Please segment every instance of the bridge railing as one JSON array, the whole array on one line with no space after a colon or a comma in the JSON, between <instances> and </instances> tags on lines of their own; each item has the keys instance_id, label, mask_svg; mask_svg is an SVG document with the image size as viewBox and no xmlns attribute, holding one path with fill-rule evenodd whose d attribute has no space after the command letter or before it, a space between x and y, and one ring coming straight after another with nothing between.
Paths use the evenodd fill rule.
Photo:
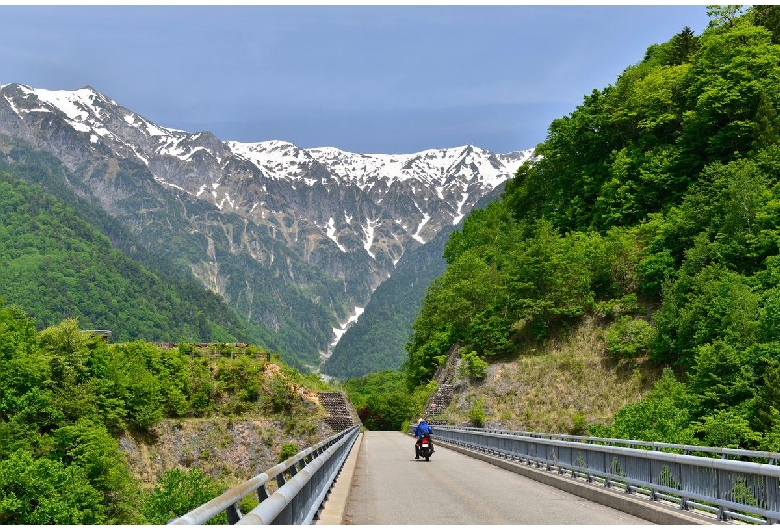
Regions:
<instances>
[{"instance_id":1,"label":"bridge railing","mask_svg":"<svg viewBox=\"0 0 780 530\"><path fill-rule=\"evenodd\" d=\"M619 487L630 493L645 493L652 501L663 499L674 502L683 510L700 509L716 514L719 520L735 519L760 524L776 524L780 518L780 466L776 465L780 453L774 453L613 439L606 439L560 435L435 426L433 438L544 469L610 487ZM690 455L691 452L718 455L718 458Z\"/></svg>"},{"instance_id":2,"label":"bridge railing","mask_svg":"<svg viewBox=\"0 0 780 530\"><path fill-rule=\"evenodd\" d=\"M576 442L663 451L682 454L692 454L696 456L716 456L724 459L729 458L744 461L750 461L761 463L777 464L780 459L780 453L726 448L721 448L693 445L674 444L661 442L651 442L639 440L607 438L551 433L545 433L466 427L458 427L458 429L469 431L502 434L506 434L554 440L571 441Z\"/></svg>"},{"instance_id":3,"label":"bridge railing","mask_svg":"<svg viewBox=\"0 0 780 530\"><path fill-rule=\"evenodd\" d=\"M203 524L221 513L226 512L229 524L311 524L325 497L359 434L360 425L355 425L314 446L304 449L294 456L241 484L167 524L198 525ZM256 493L260 504L245 515L241 513L239 506L242 500ZM266 485L274 479L277 489L269 495Z\"/></svg>"}]
</instances>

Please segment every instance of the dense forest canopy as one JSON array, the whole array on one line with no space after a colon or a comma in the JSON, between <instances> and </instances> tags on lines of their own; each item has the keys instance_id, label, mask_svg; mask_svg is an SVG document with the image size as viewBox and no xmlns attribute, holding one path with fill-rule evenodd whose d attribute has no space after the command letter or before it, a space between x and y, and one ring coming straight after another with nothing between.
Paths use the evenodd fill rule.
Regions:
<instances>
[{"instance_id":1,"label":"dense forest canopy","mask_svg":"<svg viewBox=\"0 0 780 530\"><path fill-rule=\"evenodd\" d=\"M521 167L500 200L472 213L444 250L448 270L429 288L407 348L409 354L405 369L410 388L428 381L454 344L485 359L521 354L527 345L565 329L586 315L598 315L609 323L606 336L607 352L614 357L646 356L669 369L646 399L621 411L612 426L591 426L592 432L611 436L780 450L780 230L780 7L708 6L712 24L698 37L687 27L664 44L650 46L643 60L627 68L612 86L591 92L571 114L551 122L546 140L536 148L541 160Z\"/></svg>"},{"instance_id":2,"label":"dense forest canopy","mask_svg":"<svg viewBox=\"0 0 780 530\"><path fill-rule=\"evenodd\" d=\"M149 435L150 428L163 418L199 418L249 415L282 419L286 429L315 428L316 406L303 398L299 388L328 389L315 375L303 376L272 356L273 370L265 370L269 362L267 352L251 345L235 355L228 348L213 355L198 351L186 342L173 349L163 349L143 341L113 344L80 329L75 318L37 332L35 322L16 306L8 306L0 299L0 452L0 524L163 524L223 492L226 485L194 468L187 470L171 469L164 472L154 489L142 491L132 474L118 440L120 433L131 432Z\"/></svg>"},{"instance_id":3,"label":"dense forest canopy","mask_svg":"<svg viewBox=\"0 0 780 530\"><path fill-rule=\"evenodd\" d=\"M76 318L84 329L112 329L119 340L145 339L163 341L247 341L250 336L246 325L215 296L193 282L175 281L157 275L115 248L107 237L100 233L75 210L35 185L30 185L7 174L0 173L0 209L4 217L0 232L0 295L10 302L23 305L41 326L53 325L67 318Z\"/></svg>"}]
</instances>

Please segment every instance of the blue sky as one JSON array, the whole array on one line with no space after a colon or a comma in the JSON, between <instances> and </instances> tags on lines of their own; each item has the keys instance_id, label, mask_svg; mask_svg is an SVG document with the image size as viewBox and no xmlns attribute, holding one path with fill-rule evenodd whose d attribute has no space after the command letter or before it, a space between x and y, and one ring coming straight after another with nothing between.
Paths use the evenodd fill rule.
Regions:
<instances>
[{"instance_id":1,"label":"blue sky","mask_svg":"<svg viewBox=\"0 0 780 530\"><path fill-rule=\"evenodd\" d=\"M470 144L500 153L529 148L544 140L551 120L569 114L591 91L612 84L626 67L641 60L649 44L665 42L688 25L698 36L708 24L705 5L592 6L286 6L0 6L0 84L19 82L38 88L73 90L88 85L159 125L191 131L209 130L221 139L249 142L284 139L304 148L330 146L358 153L405 153Z\"/></svg>"}]
</instances>

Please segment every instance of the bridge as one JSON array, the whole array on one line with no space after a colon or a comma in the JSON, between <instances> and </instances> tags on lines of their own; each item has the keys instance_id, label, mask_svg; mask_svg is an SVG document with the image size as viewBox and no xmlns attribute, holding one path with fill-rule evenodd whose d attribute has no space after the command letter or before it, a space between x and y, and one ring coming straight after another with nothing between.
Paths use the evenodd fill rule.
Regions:
<instances>
[{"instance_id":1,"label":"bridge","mask_svg":"<svg viewBox=\"0 0 780 530\"><path fill-rule=\"evenodd\" d=\"M517 524L591 524L596 525L619 524L647 524L647 521L581 498L513 472L499 468L443 446L438 448L429 462L414 459L413 438L398 432L366 432L363 437L351 483L352 487L345 506L341 522L324 517L321 521L326 524L373 524L388 525L422 523L438 525Z\"/></svg>"},{"instance_id":2,"label":"bridge","mask_svg":"<svg viewBox=\"0 0 780 530\"><path fill-rule=\"evenodd\" d=\"M357 424L316 445L168 524L201 524L225 510L230 524L533 524L722 524L733 522L776 524L780 518L780 454L774 453L549 434L510 432L447 426L435 427L436 451L430 462L414 459L413 437L399 432L360 432ZM257 493L259 505L245 516L236 508L244 497Z\"/></svg>"}]
</instances>

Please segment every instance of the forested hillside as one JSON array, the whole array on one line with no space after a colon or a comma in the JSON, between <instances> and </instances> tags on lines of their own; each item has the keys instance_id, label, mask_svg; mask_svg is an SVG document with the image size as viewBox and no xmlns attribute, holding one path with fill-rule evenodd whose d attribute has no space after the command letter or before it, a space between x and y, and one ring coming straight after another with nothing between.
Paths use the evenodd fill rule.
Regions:
<instances>
[{"instance_id":1,"label":"forested hillside","mask_svg":"<svg viewBox=\"0 0 780 530\"><path fill-rule=\"evenodd\" d=\"M564 333L588 315L604 321L608 357L646 359L668 370L645 399L618 412L614 424L589 426L592 433L628 438L780 450L780 120L780 7L710 6L711 26L698 37L687 27L664 44L650 46L643 60L625 70L613 85L592 92L571 114L551 122L546 140L536 148L541 161L521 167L500 200L470 215L445 247L447 270L428 290L408 348L407 377L411 387L428 382L452 345L462 345L465 359L506 359L529 354L552 335Z\"/></svg>"},{"instance_id":2,"label":"forested hillside","mask_svg":"<svg viewBox=\"0 0 780 530\"><path fill-rule=\"evenodd\" d=\"M7 306L0 300L0 513L0 524L164 524L172 517L185 513L226 490L231 470L224 461L209 465L210 456L205 450L177 466L170 466L144 484L129 464L128 445L154 443L156 428L163 418L177 419L180 434L189 420L203 424L206 418L230 418L209 449L214 453L235 443L229 425L250 417L249 425L262 436L272 454L279 448L279 437L288 442L299 439L308 445L320 438L317 421L323 410L306 396L313 390L328 389L316 376L303 376L253 345L236 352L228 347L206 352L185 342L165 350L144 341L111 344L80 329L74 318L37 332L36 323L17 307ZM280 455L276 452L272 461L256 463L270 468ZM166 448L155 448L158 461ZM247 452L246 440L240 440L242 451Z\"/></svg>"},{"instance_id":3,"label":"forested hillside","mask_svg":"<svg viewBox=\"0 0 780 530\"><path fill-rule=\"evenodd\" d=\"M328 305L332 295L343 297L343 284L328 278L312 266L300 263L291 250L267 237L268 230L244 222L231 213L201 230L189 226L191 216L218 216L218 208L202 201L188 206L177 198L175 193L156 184L152 175L138 164L122 159L101 159L88 167L91 181L83 181L51 154L34 148L18 138L0 135L0 171L40 187L77 212L78 216L109 238L114 247L155 275L184 297L195 301L207 320L239 320L251 342L262 345L281 354L287 362L301 369L316 366L319 361L318 343L325 344L334 322L322 304ZM226 239L240 238L239 232L257 229L274 250L271 270L260 268L246 252L232 253L224 243ZM218 270L229 275L230 280L205 282L195 277L192 263L207 272L211 258L218 259ZM231 340L218 334L212 337L200 335L182 340ZM112 202L121 207L123 214L108 213L106 207ZM290 265L294 263L295 281L286 276ZM281 306L288 308L279 319L274 316ZM321 302L317 304L308 298L315 294ZM26 307L29 300L13 300ZM306 322L303 326L296 324L297 318ZM161 340L177 340L170 337Z\"/></svg>"},{"instance_id":4,"label":"forested hillside","mask_svg":"<svg viewBox=\"0 0 780 530\"><path fill-rule=\"evenodd\" d=\"M53 325L67 318L76 318L83 329L110 329L118 340L196 341L257 342L259 337L250 333L247 326L217 297L192 280L177 279L174 273L161 277L115 248L107 237L93 228L81 214L36 185L30 185L5 173L0 173L0 210L4 218L0 230L0 297L25 309L41 327Z\"/></svg>"}]
</instances>

